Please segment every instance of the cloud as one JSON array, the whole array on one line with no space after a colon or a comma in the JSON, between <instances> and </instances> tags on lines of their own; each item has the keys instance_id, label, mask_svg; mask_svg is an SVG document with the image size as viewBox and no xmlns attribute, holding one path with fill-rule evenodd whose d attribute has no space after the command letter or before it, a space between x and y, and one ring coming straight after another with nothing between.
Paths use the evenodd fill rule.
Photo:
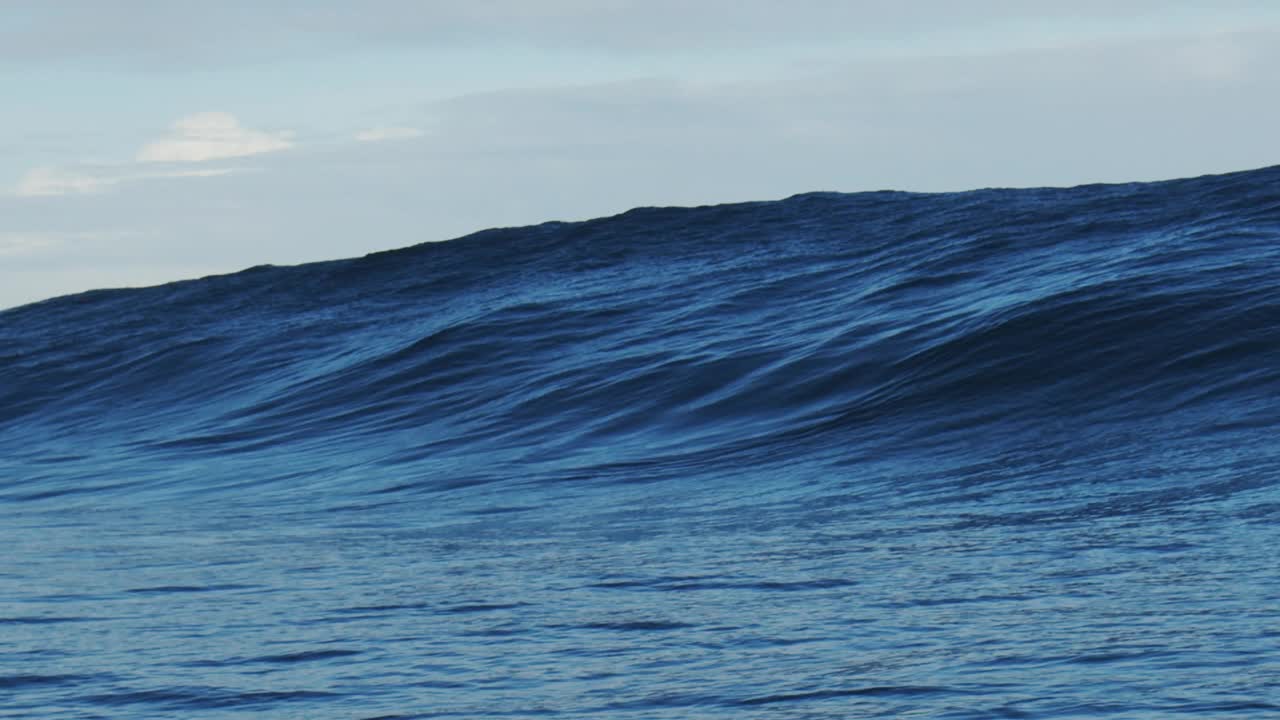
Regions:
<instances>
[{"instance_id":1,"label":"cloud","mask_svg":"<svg viewBox=\"0 0 1280 720\"><path fill-rule=\"evenodd\" d=\"M198 169L179 170L160 172L137 173L121 179L126 180L140 180L157 178L215 177L251 170L247 168L202 168Z\"/></svg>"},{"instance_id":2,"label":"cloud","mask_svg":"<svg viewBox=\"0 0 1280 720\"><path fill-rule=\"evenodd\" d=\"M201 112L183 117L173 124L167 136L147 144L139 150L132 162L121 164L73 164L69 166L41 165L28 171L11 191L13 195L23 198L98 194L122 183L164 178L209 177L245 171L243 167L191 167L212 160L225 160L284 150L294 146L291 132L272 133L243 127L233 114L222 112ZM371 139L407 137L408 128L380 128L373 131L386 136Z\"/></svg>"},{"instance_id":3,"label":"cloud","mask_svg":"<svg viewBox=\"0 0 1280 720\"><path fill-rule=\"evenodd\" d=\"M25 174L16 187L15 194L20 197L37 197L96 193L119 182L120 178L101 177L79 171L49 166L43 166L32 169Z\"/></svg>"},{"instance_id":4,"label":"cloud","mask_svg":"<svg viewBox=\"0 0 1280 720\"><path fill-rule=\"evenodd\" d=\"M0 232L0 257L14 258L27 258L54 253L65 246L74 244L95 243L105 244L126 241L139 237L140 233L133 231L109 230L95 230L93 231L51 231L29 232Z\"/></svg>"},{"instance_id":5,"label":"cloud","mask_svg":"<svg viewBox=\"0 0 1280 720\"><path fill-rule=\"evenodd\" d=\"M24 198L95 194L103 192L122 183L165 178L212 177L225 175L246 170L246 168L198 168L155 171L137 171L130 167L110 166L89 166L74 168L43 166L28 171L18 183L13 194Z\"/></svg>"},{"instance_id":6,"label":"cloud","mask_svg":"<svg viewBox=\"0 0 1280 720\"><path fill-rule=\"evenodd\" d=\"M1178 49L1173 58L1173 67L1184 71L1195 78L1208 81L1230 82L1239 78L1247 69L1253 59L1251 49L1239 41L1239 36L1226 33L1216 33L1198 38Z\"/></svg>"},{"instance_id":7,"label":"cloud","mask_svg":"<svg viewBox=\"0 0 1280 720\"><path fill-rule=\"evenodd\" d=\"M168 136L147 144L137 153L137 162L175 162L196 163L219 159L243 157L293 148L292 132L270 133L244 127L233 114L222 112L203 112L186 116L174 123Z\"/></svg>"},{"instance_id":8,"label":"cloud","mask_svg":"<svg viewBox=\"0 0 1280 720\"><path fill-rule=\"evenodd\" d=\"M408 127L390 127L380 126L358 132L355 136L356 140L362 142L374 142L411 139L420 137L424 134L420 129Z\"/></svg>"},{"instance_id":9,"label":"cloud","mask_svg":"<svg viewBox=\"0 0 1280 720\"><path fill-rule=\"evenodd\" d=\"M917 0L908 4L873 0L699 0L485 0L481 2L423 2L419 0L311 0L307 2L251 3L243 0L212 3L168 3L151 0L61 0L56 3L27 3L28 8L0 25L0 61L55 62L71 59L133 63L167 72L176 67L229 67L287 58L332 58L345 52L405 48L436 50L449 47L549 49L556 52L656 53L744 50L755 53L768 48L856 48L913 45L916 54L934 54L945 34L963 36L986 48L994 37L1037 47L1046 34L1087 38L1123 32L1144 35L1197 30L1212 22L1244 30L1280 20L1280 8L1263 0L1080 0L1072 3L1016 2L1009 0Z\"/></svg>"},{"instance_id":10,"label":"cloud","mask_svg":"<svg viewBox=\"0 0 1280 720\"><path fill-rule=\"evenodd\" d=\"M49 234L35 233L0 233L0 257L12 257L34 255L60 244L60 239Z\"/></svg>"}]
</instances>

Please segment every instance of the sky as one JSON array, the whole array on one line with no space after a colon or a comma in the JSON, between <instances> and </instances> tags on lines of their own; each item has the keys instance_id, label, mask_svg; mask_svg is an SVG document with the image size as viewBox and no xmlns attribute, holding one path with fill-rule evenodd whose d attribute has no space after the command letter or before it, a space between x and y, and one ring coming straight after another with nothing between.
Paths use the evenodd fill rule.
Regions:
<instances>
[{"instance_id":1,"label":"sky","mask_svg":"<svg viewBox=\"0 0 1280 720\"><path fill-rule=\"evenodd\" d=\"M1271 0L1052 0L277 0L8 0L0 9L0 309L91 288L149 285L269 264L297 264L453 238L479 229L606 216L639 206L704 204L775 199L807 191L949 190L1165 179L1280 165L1280 4Z\"/></svg>"}]
</instances>

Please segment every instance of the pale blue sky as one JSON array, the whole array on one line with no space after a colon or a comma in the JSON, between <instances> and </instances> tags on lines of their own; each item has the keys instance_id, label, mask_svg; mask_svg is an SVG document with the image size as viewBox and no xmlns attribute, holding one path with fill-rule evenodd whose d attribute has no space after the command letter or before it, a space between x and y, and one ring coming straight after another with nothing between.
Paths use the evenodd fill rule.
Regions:
<instances>
[{"instance_id":1,"label":"pale blue sky","mask_svg":"<svg viewBox=\"0 0 1280 720\"><path fill-rule=\"evenodd\" d=\"M1274 119L1280 114L1280 2L918 0L914 2L841 0L555 0L226 2L35 0L0 4L0 275L0 308L94 287L141 285L244 268L343 257L455 236L486 227L598 216L640 205L697 204L776 198L813 190L934 190L1154 179L1260 167L1280 162Z\"/></svg>"}]
</instances>

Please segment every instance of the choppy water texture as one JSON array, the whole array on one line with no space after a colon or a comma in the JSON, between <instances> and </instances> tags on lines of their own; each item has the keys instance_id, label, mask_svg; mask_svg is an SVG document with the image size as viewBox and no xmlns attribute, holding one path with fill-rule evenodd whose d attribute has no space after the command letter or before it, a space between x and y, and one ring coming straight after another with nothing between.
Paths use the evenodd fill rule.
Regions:
<instances>
[{"instance_id":1,"label":"choppy water texture","mask_svg":"<svg viewBox=\"0 0 1280 720\"><path fill-rule=\"evenodd\" d=\"M94 718L1085 718L1280 717L1280 168L1163 183L937 194L806 194L779 201L687 209L638 209L609 219L502 230L345 261L268 268L145 289L93 292L0 312L0 717Z\"/></svg>"}]
</instances>

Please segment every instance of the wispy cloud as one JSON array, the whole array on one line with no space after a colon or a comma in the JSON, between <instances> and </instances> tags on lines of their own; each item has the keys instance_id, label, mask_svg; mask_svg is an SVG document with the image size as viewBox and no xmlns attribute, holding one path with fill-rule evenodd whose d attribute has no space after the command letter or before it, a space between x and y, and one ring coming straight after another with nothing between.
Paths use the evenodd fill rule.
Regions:
<instances>
[{"instance_id":1,"label":"wispy cloud","mask_svg":"<svg viewBox=\"0 0 1280 720\"><path fill-rule=\"evenodd\" d=\"M234 115L224 112L202 112L183 117L172 125L169 134L142 147L130 163L105 165L72 164L39 166L27 171L12 190L14 196L25 198L96 194L106 191L122 183L161 178L208 177L240 172L245 168L215 167L192 167L213 160L225 160L284 150L294 146L291 132L272 133L244 127Z\"/></svg>"},{"instance_id":2,"label":"wispy cloud","mask_svg":"<svg viewBox=\"0 0 1280 720\"><path fill-rule=\"evenodd\" d=\"M38 233L0 233L0 257L13 257L34 255L60 244L61 240L53 235Z\"/></svg>"},{"instance_id":3,"label":"wispy cloud","mask_svg":"<svg viewBox=\"0 0 1280 720\"><path fill-rule=\"evenodd\" d=\"M996 35L1017 27L1020 47L1038 47L1048 26L1056 36L1094 38L1121 30L1136 34L1192 32L1211 22L1242 30L1280 19L1280 8L1263 0L1083 0L1070 3L932 0L898 3L863 0L701 0L486 0L482 2L423 2L419 0L369 0L359 3L325 0L302 3L158 3L151 0L62 0L56 3L32 3L11 22L0 23L0 60L48 62L81 59L132 62L159 68L240 66L278 58L331 57L336 52L365 48L530 47L566 51L630 54L745 50L754 54L770 48L860 47L911 46L916 55L933 55L944 37L976 39L983 47Z\"/></svg>"},{"instance_id":4,"label":"wispy cloud","mask_svg":"<svg viewBox=\"0 0 1280 720\"><path fill-rule=\"evenodd\" d=\"M119 182L120 178L96 176L88 173L75 170L50 166L41 166L28 171L21 179L15 189L15 194L20 197L38 197L74 194L87 194L99 192Z\"/></svg>"},{"instance_id":5,"label":"wispy cloud","mask_svg":"<svg viewBox=\"0 0 1280 720\"><path fill-rule=\"evenodd\" d=\"M14 189L14 196L26 198L94 194L106 191L122 183L161 178L211 177L243 171L243 168L199 168L152 170L138 170L131 166L101 166L67 167L43 166L32 169L25 174Z\"/></svg>"},{"instance_id":6,"label":"wispy cloud","mask_svg":"<svg viewBox=\"0 0 1280 720\"><path fill-rule=\"evenodd\" d=\"M1251 48L1241 40L1241 36L1228 33L1214 33L1197 38L1176 50L1171 65L1175 71L1181 70L1199 80L1226 82L1238 80L1248 69L1255 58Z\"/></svg>"},{"instance_id":7,"label":"wispy cloud","mask_svg":"<svg viewBox=\"0 0 1280 720\"><path fill-rule=\"evenodd\" d=\"M224 112L202 112L183 117L173 124L168 135L145 145L135 157L138 162L194 163L255 155L289 149L294 145L290 131L273 133L244 127L234 115Z\"/></svg>"},{"instance_id":8,"label":"wispy cloud","mask_svg":"<svg viewBox=\"0 0 1280 720\"><path fill-rule=\"evenodd\" d=\"M66 245L86 242L101 243L119 242L137 238L141 234L133 231L107 230L59 232L0 232L0 257L14 258L31 257L57 252Z\"/></svg>"},{"instance_id":9,"label":"wispy cloud","mask_svg":"<svg viewBox=\"0 0 1280 720\"><path fill-rule=\"evenodd\" d=\"M373 142L414 139L423 136L423 131L417 128L407 127L394 127L380 126L360 131L354 135L355 139L360 142Z\"/></svg>"}]
</instances>

